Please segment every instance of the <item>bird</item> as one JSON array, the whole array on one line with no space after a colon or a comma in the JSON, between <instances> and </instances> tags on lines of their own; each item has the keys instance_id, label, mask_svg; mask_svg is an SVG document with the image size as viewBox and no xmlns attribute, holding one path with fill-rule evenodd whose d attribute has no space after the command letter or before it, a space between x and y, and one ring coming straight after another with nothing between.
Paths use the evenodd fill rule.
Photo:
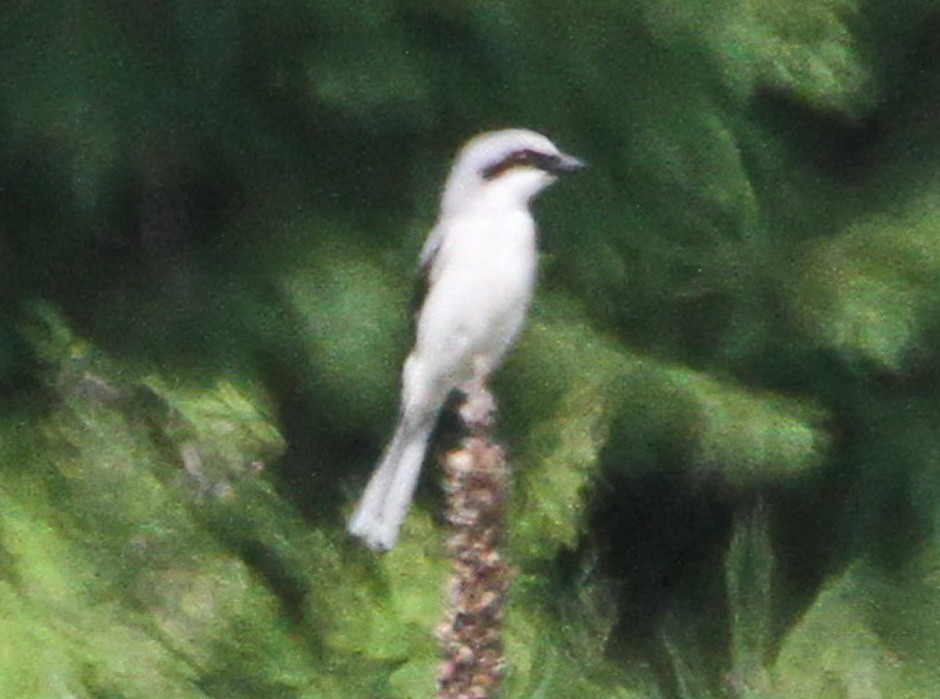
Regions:
<instances>
[{"instance_id":1,"label":"bird","mask_svg":"<svg viewBox=\"0 0 940 699\"><path fill-rule=\"evenodd\" d=\"M527 129L507 129L482 133L468 140L458 152L442 191L438 218L419 255L419 268L427 288L417 316L415 345L404 362L398 424L348 524L348 532L377 552L394 548L411 502L432 433L443 405L456 389L468 394L481 389L500 363L522 329L534 289L538 255L536 226L529 206L533 199L562 175L584 170L585 162L560 150L545 136Z\"/></svg>"}]
</instances>

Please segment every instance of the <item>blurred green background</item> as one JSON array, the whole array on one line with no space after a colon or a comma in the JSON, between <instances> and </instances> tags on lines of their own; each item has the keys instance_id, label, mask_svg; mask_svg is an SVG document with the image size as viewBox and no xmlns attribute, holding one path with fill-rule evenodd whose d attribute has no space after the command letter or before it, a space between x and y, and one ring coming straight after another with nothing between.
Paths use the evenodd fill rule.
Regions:
<instances>
[{"instance_id":1,"label":"blurred green background","mask_svg":"<svg viewBox=\"0 0 940 699\"><path fill-rule=\"evenodd\" d=\"M940 172L940 3L927 0L661 0L459 3L451 0L12 2L0 4L0 696L6 699L432 697L438 654L433 638L447 569L435 468L429 468L399 548L381 557L346 539L343 524L393 424L400 365L412 339L408 306L416 255L433 220L440 186L457 145L478 131L514 125L538 129L593 165L589 173L560 184L538 202L543 254L540 286L526 333L495 383L502 407L500 430L516 465L510 550L519 571L508 619L506 697L929 699L940 685Z\"/></svg>"}]
</instances>

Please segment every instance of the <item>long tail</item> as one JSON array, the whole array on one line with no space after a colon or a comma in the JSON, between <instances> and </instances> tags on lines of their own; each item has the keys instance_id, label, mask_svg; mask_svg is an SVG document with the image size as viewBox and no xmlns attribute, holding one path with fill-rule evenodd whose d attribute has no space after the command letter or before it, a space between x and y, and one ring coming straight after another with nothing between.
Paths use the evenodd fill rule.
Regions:
<instances>
[{"instance_id":1,"label":"long tail","mask_svg":"<svg viewBox=\"0 0 940 699\"><path fill-rule=\"evenodd\" d=\"M362 539L366 545L375 550L388 550L395 546L400 528L407 514L427 448L429 438L435 423L435 414L416 421L403 416L385 453L368 484L361 501L348 523L348 531L353 535Z\"/></svg>"}]
</instances>

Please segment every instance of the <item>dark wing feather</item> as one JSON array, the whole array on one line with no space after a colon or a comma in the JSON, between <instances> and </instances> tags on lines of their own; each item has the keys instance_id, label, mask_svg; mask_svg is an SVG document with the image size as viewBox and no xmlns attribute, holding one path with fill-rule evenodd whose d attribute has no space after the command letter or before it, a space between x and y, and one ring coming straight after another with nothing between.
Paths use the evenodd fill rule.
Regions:
<instances>
[{"instance_id":1,"label":"dark wing feather","mask_svg":"<svg viewBox=\"0 0 940 699\"><path fill-rule=\"evenodd\" d=\"M431 284L431 272L441 244L441 235L436 228L427 239L419 257L419 269L412 296L411 305L412 314L416 317L420 313Z\"/></svg>"}]
</instances>

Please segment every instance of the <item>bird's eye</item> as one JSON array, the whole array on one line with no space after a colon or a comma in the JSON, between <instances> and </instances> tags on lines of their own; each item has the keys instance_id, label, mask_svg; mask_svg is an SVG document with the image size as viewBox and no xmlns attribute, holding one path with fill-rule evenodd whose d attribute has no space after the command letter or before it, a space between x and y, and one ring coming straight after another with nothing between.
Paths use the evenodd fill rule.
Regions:
<instances>
[{"instance_id":1,"label":"bird's eye","mask_svg":"<svg viewBox=\"0 0 940 699\"><path fill-rule=\"evenodd\" d=\"M534 151L526 149L518 152L514 154L518 165L537 165L539 154Z\"/></svg>"}]
</instances>

